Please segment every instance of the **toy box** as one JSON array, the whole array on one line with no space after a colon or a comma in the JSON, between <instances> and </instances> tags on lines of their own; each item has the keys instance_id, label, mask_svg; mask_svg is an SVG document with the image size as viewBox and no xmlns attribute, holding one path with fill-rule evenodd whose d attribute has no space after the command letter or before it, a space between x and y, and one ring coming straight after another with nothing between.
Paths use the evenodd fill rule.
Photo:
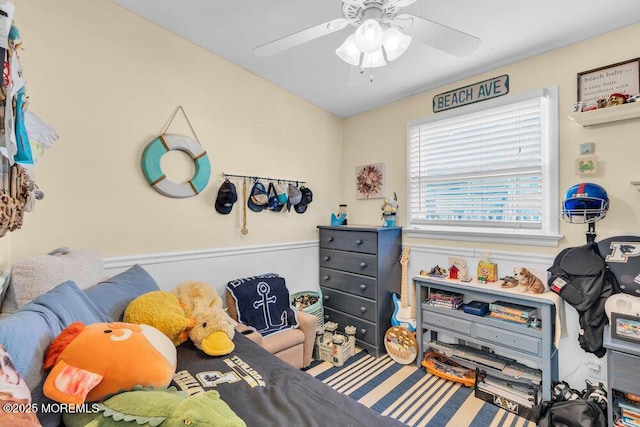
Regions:
<instances>
[{"instance_id":1,"label":"toy box","mask_svg":"<svg viewBox=\"0 0 640 427\"><path fill-rule=\"evenodd\" d=\"M498 278L498 268L497 264L489 261L484 260L480 260L478 264L477 275L479 282L496 282ZM484 280L481 279L484 278Z\"/></svg>"}]
</instances>

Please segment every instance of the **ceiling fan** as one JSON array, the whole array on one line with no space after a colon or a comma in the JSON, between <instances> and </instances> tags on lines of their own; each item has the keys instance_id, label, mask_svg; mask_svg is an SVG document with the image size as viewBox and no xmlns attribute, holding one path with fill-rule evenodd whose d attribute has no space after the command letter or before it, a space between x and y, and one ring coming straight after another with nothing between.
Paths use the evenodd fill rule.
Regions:
<instances>
[{"instance_id":1,"label":"ceiling fan","mask_svg":"<svg viewBox=\"0 0 640 427\"><path fill-rule=\"evenodd\" d=\"M471 54L480 45L480 39L466 33L436 22L408 13L399 14L399 9L413 4L416 0L342 0L342 16L344 17L325 22L256 47L253 51L257 56L270 56L318 38L341 30L350 25L357 28L336 51L337 55L346 62L362 69L382 66L402 55L413 39L453 55L461 57Z\"/></svg>"}]
</instances>

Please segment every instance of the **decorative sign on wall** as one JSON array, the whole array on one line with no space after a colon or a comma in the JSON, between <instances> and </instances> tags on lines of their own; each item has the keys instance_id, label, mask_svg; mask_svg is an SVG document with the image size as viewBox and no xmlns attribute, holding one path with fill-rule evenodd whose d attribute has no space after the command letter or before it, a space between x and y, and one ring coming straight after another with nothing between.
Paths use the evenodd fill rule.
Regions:
<instances>
[{"instance_id":1,"label":"decorative sign on wall","mask_svg":"<svg viewBox=\"0 0 640 427\"><path fill-rule=\"evenodd\" d=\"M577 74L577 87L578 91L577 96L577 101L582 102L584 106L594 105L600 99L607 100L612 93L619 93L633 95L640 94L640 58L636 58L631 60L610 65L583 72Z\"/></svg>"},{"instance_id":2,"label":"decorative sign on wall","mask_svg":"<svg viewBox=\"0 0 640 427\"><path fill-rule=\"evenodd\" d=\"M152 140L146 147L143 153L141 163L144 176L154 189L165 196L175 198L185 198L197 195L205 188L209 181L211 172L210 162L207 153L200 143L182 106L178 106L160 135ZM189 154L195 165L195 174L189 181L182 183L176 183L167 178L162 170L161 163L162 156L172 150L179 150ZM178 111L182 112L195 139L190 138L184 135L166 133Z\"/></svg>"},{"instance_id":3,"label":"decorative sign on wall","mask_svg":"<svg viewBox=\"0 0 640 427\"><path fill-rule=\"evenodd\" d=\"M433 99L433 111L434 113L486 100L505 95L509 92L509 75L502 75L490 79L456 89L436 95Z\"/></svg>"}]
</instances>

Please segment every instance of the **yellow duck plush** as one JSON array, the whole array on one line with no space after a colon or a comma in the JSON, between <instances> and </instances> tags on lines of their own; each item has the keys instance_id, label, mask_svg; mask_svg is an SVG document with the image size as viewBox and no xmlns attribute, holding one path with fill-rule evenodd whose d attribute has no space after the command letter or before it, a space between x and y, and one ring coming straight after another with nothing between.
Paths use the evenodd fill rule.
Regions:
<instances>
[{"instance_id":1,"label":"yellow duck plush","mask_svg":"<svg viewBox=\"0 0 640 427\"><path fill-rule=\"evenodd\" d=\"M125 310L123 321L127 323L144 324L152 326L159 330L165 335L177 346L186 341L189 337L189 331L194 326L195 318L187 316L178 299L175 295L167 291L152 291L139 296L130 302Z\"/></svg>"},{"instance_id":2,"label":"yellow duck plush","mask_svg":"<svg viewBox=\"0 0 640 427\"><path fill-rule=\"evenodd\" d=\"M195 319L194 325L188 334L195 346L207 354L213 356L219 356L231 353L235 347L233 341L236 323L227 313L223 306L222 300L215 289L210 285L202 282L190 281L178 285L172 292L177 298L187 314Z\"/></svg>"}]
</instances>

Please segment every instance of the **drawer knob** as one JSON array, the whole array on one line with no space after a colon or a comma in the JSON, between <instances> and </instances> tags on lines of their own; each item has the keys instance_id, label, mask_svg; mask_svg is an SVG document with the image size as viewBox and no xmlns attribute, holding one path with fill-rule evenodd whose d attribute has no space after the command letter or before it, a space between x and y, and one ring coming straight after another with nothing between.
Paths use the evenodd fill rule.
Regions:
<instances>
[{"instance_id":1,"label":"drawer knob","mask_svg":"<svg viewBox=\"0 0 640 427\"><path fill-rule=\"evenodd\" d=\"M328 281L330 278L330 276L326 275L324 277L323 275L323 280L326 281Z\"/></svg>"},{"instance_id":2,"label":"drawer knob","mask_svg":"<svg viewBox=\"0 0 640 427\"><path fill-rule=\"evenodd\" d=\"M328 261L332 258L329 256L325 256L324 259L324 261Z\"/></svg>"},{"instance_id":3,"label":"drawer knob","mask_svg":"<svg viewBox=\"0 0 640 427\"><path fill-rule=\"evenodd\" d=\"M361 313L365 313L367 309L365 308L367 307L360 307L360 309Z\"/></svg>"},{"instance_id":4,"label":"drawer knob","mask_svg":"<svg viewBox=\"0 0 640 427\"><path fill-rule=\"evenodd\" d=\"M364 269L365 267L366 269L367 263L365 262L361 262L360 265L360 267Z\"/></svg>"},{"instance_id":5,"label":"drawer knob","mask_svg":"<svg viewBox=\"0 0 640 427\"><path fill-rule=\"evenodd\" d=\"M356 245L360 245L364 242L360 239L357 239L356 241Z\"/></svg>"},{"instance_id":6,"label":"drawer knob","mask_svg":"<svg viewBox=\"0 0 640 427\"><path fill-rule=\"evenodd\" d=\"M334 237L328 237L327 240L328 242L332 242L334 241Z\"/></svg>"},{"instance_id":7,"label":"drawer knob","mask_svg":"<svg viewBox=\"0 0 640 427\"><path fill-rule=\"evenodd\" d=\"M324 314L324 319L326 322L329 318L329 315L327 314L325 316Z\"/></svg>"},{"instance_id":8,"label":"drawer knob","mask_svg":"<svg viewBox=\"0 0 640 427\"><path fill-rule=\"evenodd\" d=\"M328 295L324 295L323 298L324 301L326 301L330 298L329 297Z\"/></svg>"},{"instance_id":9,"label":"drawer knob","mask_svg":"<svg viewBox=\"0 0 640 427\"><path fill-rule=\"evenodd\" d=\"M361 335L365 335L367 331L366 328L362 328L361 330L360 328L360 333Z\"/></svg>"},{"instance_id":10,"label":"drawer knob","mask_svg":"<svg viewBox=\"0 0 640 427\"><path fill-rule=\"evenodd\" d=\"M363 284L361 284L360 287L361 290L365 290L367 287L367 285Z\"/></svg>"}]
</instances>

